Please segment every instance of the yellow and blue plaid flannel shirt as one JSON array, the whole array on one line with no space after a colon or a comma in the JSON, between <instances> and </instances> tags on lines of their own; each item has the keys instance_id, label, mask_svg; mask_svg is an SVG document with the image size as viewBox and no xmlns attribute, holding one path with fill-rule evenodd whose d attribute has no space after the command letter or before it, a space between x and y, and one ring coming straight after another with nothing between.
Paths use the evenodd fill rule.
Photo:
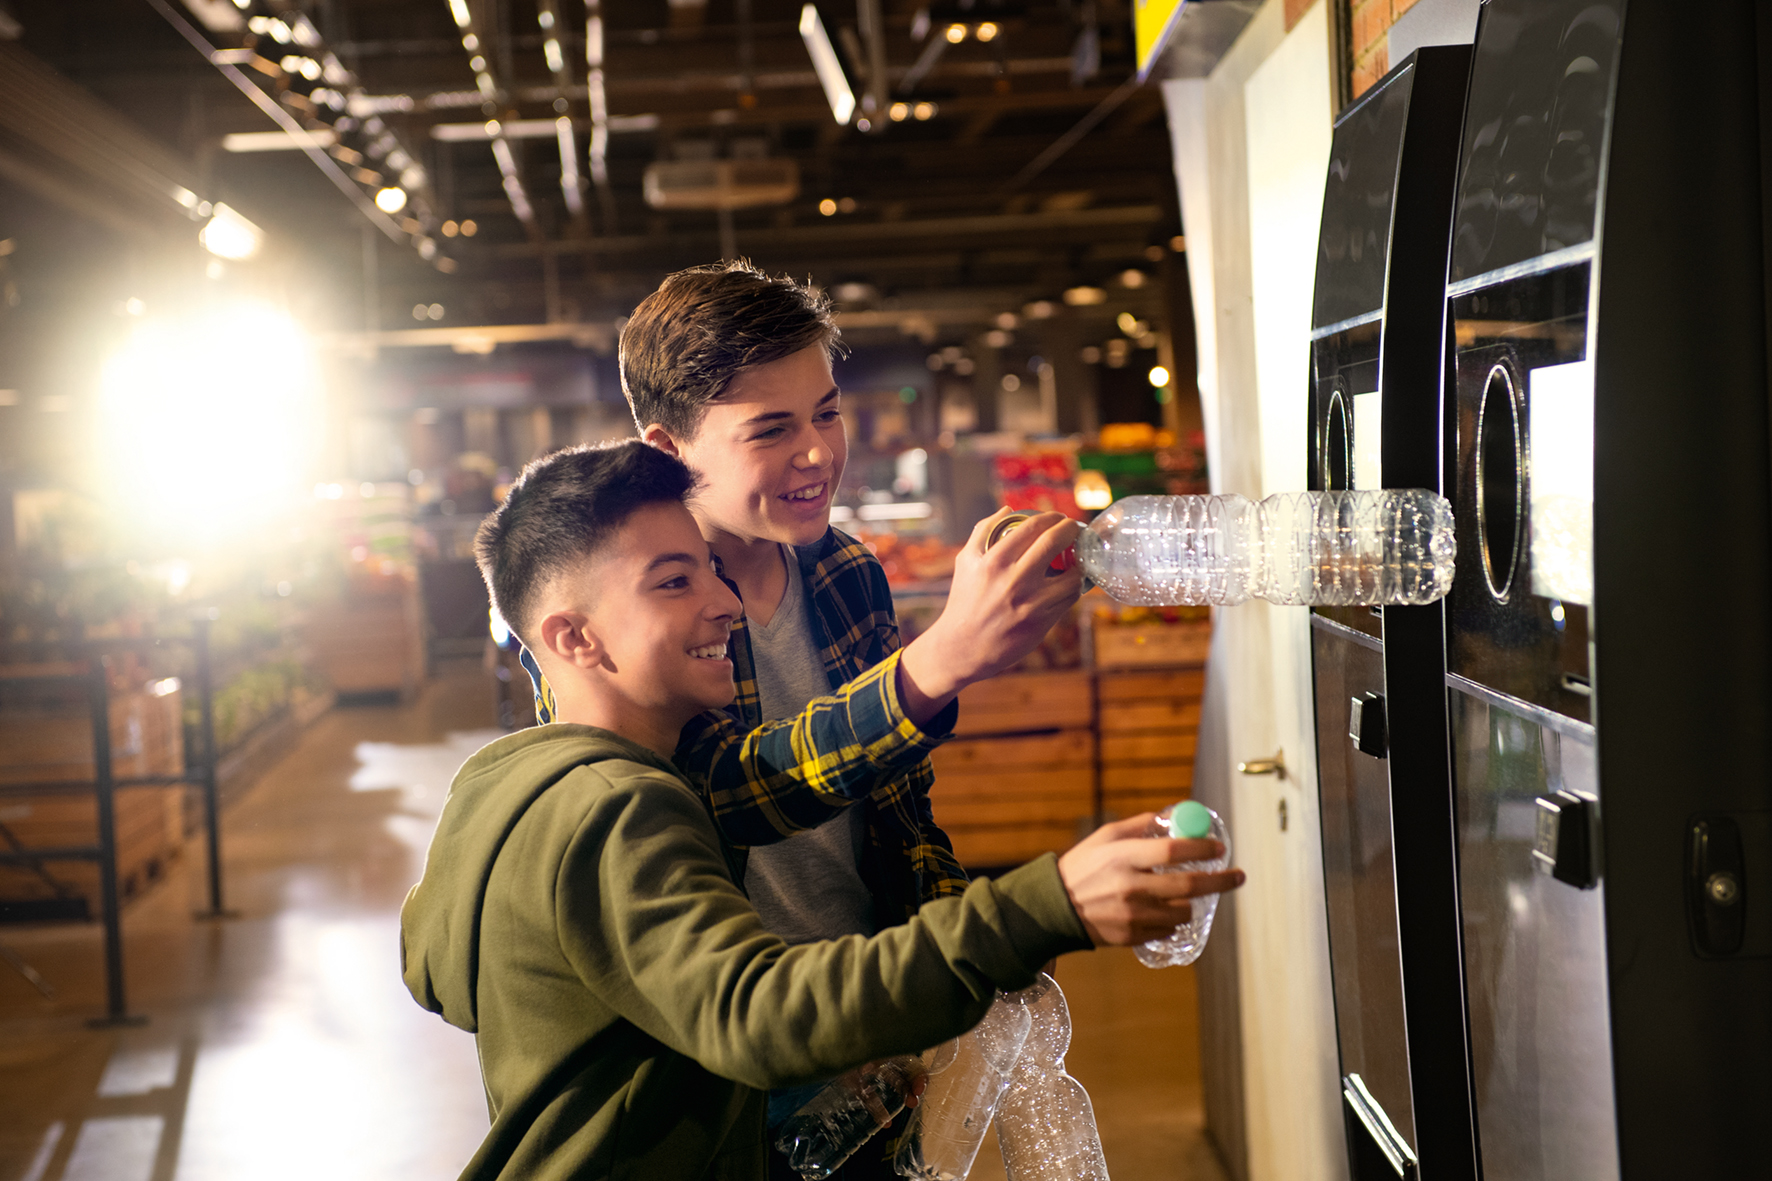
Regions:
<instances>
[{"instance_id":1,"label":"yellow and blue plaid flannel shirt","mask_svg":"<svg viewBox=\"0 0 1772 1181\"><path fill-rule=\"evenodd\" d=\"M927 754L950 733L958 708L952 704L922 729L907 719L895 685L900 639L890 591L878 559L862 544L833 528L816 545L795 549L813 607L811 615L833 696L813 700L799 717L764 723L747 625L742 615L733 625L730 646L736 684L735 700L727 709L699 714L683 731L673 761L700 793L726 839L739 850L737 871L742 874L744 848L776 841L819 824L862 796L868 838L859 872L875 898L879 926L902 922L926 900L962 893L968 881L947 837L935 823L928 797L934 775ZM553 696L532 656L525 650L519 655L535 686L537 721L553 719Z\"/></svg>"}]
</instances>

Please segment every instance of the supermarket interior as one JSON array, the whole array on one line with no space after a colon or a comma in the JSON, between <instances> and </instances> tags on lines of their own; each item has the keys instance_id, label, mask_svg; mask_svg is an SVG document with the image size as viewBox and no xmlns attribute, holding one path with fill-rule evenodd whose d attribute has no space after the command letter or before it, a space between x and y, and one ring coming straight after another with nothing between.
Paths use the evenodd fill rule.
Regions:
<instances>
[{"instance_id":1,"label":"supermarket interior","mask_svg":"<svg viewBox=\"0 0 1772 1181\"><path fill-rule=\"evenodd\" d=\"M1407 1181L1772 1176L1766 1141L1743 1133L1772 1101L1772 918L1745 883L1772 872L1772 549L1767 379L1772 233L1772 18L1750 0L1724 0L1704 29L1668 0L354 0L0 0L0 1181L549 1176ZM819 560L852 537L889 592L897 643L824 659L833 687L902 644L933 650L993 513L1077 522L1083 591L993 675L970 678L926 751L843 711L877 766L844 879L871 889L909 783L920 902L941 865L1010 897L1042 872L1072 891L1067 930L1096 932L1061 856L1104 825L1157 812L1133 835L1231 833L1247 886L1193 903L1192 944L1163 968L1148 943L1060 955L1030 991L1006 984L980 1026L908 1061L923 1099L838 1080L791 1118L845 1094L866 1130L823 1165L765 1145L756 1067L725 1114L645 1092L646 1070L694 1060L657 996L630 1014L583 968L585 1006L616 1015L567 1062L647 1052L625 1100L588 1072L542 1116L482 1029L415 984L401 925L464 762L488 744L559 733L515 630L493 607L475 541L537 459L653 433L631 370L644 303L670 275L741 259L818 311L839 400L842 445L795 464L831 468L817 534L781 542L787 590L806 585L809 655L867 609ZM768 750L719 773L690 762L690 726L674 771L702 795L738 905L777 869L724 825L742 774L758 815L790 833ZM1665 610L1690 584L1658 573L1670 529L1701 554L1742 553L1705 613ZM842 773L813 726L796 735L794 785ZM732 538L702 472L688 505L719 562ZM738 659L737 734L782 691ZM789 944L886 931L824 924ZM947 970L992 996L982 958ZM758 612L742 651L780 643ZM1026 1012L1006 1057L986 1036ZM466 991L495 992L474 950ZM856 976L842 1004L892 989Z\"/></svg>"}]
</instances>

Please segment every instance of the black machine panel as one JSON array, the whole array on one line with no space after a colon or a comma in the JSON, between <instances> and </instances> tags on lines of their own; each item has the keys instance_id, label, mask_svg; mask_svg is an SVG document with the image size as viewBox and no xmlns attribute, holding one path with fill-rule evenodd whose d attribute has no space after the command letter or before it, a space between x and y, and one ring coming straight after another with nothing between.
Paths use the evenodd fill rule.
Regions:
<instances>
[{"instance_id":1,"label":"black machine panel","mask_svg":"<svg viewBox=\"0 0 1772 1181\"><path fill-rule=\"evenodd\" d=\"M1312 634L1319 782L1329 938L1351 1172L1356 1181L1476 1177L1464 1040L1444 688L1444 614L1437 604L1419 608L1314 608ZM1440 487L1440 380L1444 326L1442 308L1459 123L1469 66L1467 47L1431 47L1401 63L1337 120L1325 192L1312 332L1308 488Z\"/></svg>"},{"instance_id":2,"label":"black machine panel","mask_svg":"<svg viewBox=\"0 0 1772 1181\"><path fill-rule=\"evenodd\" d=\"M1453 283L1533 260L1593 240L1601 178L1602 149L1617 58L1623 0L1534 0L1528 3L1486 4L1473 62L1451 266Z\"/></svg>"},{"instance_id":3,"label":"black machine panel","mask_svg":"<svg viewBox=\"0 0 1772 1181\"><path fill-rule=\"evenodd\" d=\"M1513 1179L1772 1176L1772 1146L1757 1129L1772 1106L1772 925L1756 908L1772 870L1772 425L1768 420L1768 226L1772 226L1772 10L1751 0L1717 0L1699 21L1677 0L1488 0L1482 9L1470 88L1447 295L1451 332L1446 458L1459 533L1458 575L1448 602L1447 662L1472 1084L1483 1175Z\"/></svg>"}]
</instances>

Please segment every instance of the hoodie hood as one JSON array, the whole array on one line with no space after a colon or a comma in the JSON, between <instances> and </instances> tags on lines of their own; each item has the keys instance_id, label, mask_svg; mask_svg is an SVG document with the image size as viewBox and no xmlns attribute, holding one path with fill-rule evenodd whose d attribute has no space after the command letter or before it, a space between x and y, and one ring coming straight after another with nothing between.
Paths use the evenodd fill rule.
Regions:
<instances>
[{"instance_id":1,"label":"hoodie hood","mask_svg":"<svg viewBox=\"0 0 1772 1181\"><path fill-rule=\"evenodd\" d=\"M417 1003L467 1032L478 1031L477 990L481 920L487 886L501 849L528 809L548 790L577 768L610 760L640 763L681 775L658 755L609 731L585 725L555 723L521 731L495 741L474 754L455 776L427 855L423 878L410 890L401 912L401 946L403 978Z\"/></svg>"}]
</instances>

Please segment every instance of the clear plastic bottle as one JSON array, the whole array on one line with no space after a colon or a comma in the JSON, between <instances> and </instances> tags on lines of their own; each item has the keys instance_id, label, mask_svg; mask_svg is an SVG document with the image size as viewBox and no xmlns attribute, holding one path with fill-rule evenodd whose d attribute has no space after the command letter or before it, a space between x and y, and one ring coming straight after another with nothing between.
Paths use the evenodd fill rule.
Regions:
<instances>
[{"instance_id":1,"label":"clear plastic bottle","mask_svg":"<svg viewBox=\"0 0 1772 1181\"><path fill-rule=\"evenodd\" d=\"M1210 837L1222 843L1224 851L1220 858L1168 867L1160 872L1221 872L1230 865L1231 847L1227 829L1217 813L1196 801L1188 800L1161 810L1153 827L1152 836L1198 839ZM1207 942L1215 914L1218 896L1214 894L1191 899L1192 918L1168 936L1146 942L1135 949L1136 957L1148 967L1155 968L1190 964L1199 958Z\"/></svg>"},{"instance_id":2,"label":"clear plastic bottle","mask_svg":"<svg viewBox=\"0 0 1772 1181\"><path fill-rule=\"evenodd\" d=\"M822 1181L903 1110L918 1081L928 1072L917 1056L901 1056L865 1065L830 1082L781 1126L775 1147L786 1156L791 1167L807 1181Z\"/></svg>"},{"instance_id":3,"label":"clear plastic bottle","mask_svg":"<svg viewBox=\"0 0 1772 1181\"><path fill-rule=\"evenodd\" d=\"M1071 1040L1072 1026L1064 995L1052 977L1043 974L1038 984L1028 991L1031 1030L998 1112L995 1126L1008 1181L1110 1181L1090 1099L1083 1085L1065 1071L1064 1057Z\"/></svg>"},{"instance_id":4,"label":"clear plastic bottle","mask_svg":"<svg viewBox=\"0 0 1772 1181\"><path fill-rule=\"evenodd\" d=\"M1076 549L1086 574L1116 599L1132 605L1235 604L1255 596L1277 604L1342 605L1409 605L1433 602L1447 594L1453 577L1456 542L1451 506L1443 497L1422 489L1279 493L1255 505L1240 496L1128 497L1103 510L1080 535Z\"/></svg>"},{"instance_id":5,"label":"clear plastic bottle","mask_svg":"<svg viewBox=\"0 0 1772 1181\"><path fill-rule=\"evenodd\" d=\"M1033 1021L1025 998L1033 989L998 996L979 1024L958 1039L951 1064L944 1069L931 1069L929 1082L896 1153L893 1166L900 1175L922 1181L962 1181L968 1175L1029 1034Z\"/></svg>"}]
</instances>

